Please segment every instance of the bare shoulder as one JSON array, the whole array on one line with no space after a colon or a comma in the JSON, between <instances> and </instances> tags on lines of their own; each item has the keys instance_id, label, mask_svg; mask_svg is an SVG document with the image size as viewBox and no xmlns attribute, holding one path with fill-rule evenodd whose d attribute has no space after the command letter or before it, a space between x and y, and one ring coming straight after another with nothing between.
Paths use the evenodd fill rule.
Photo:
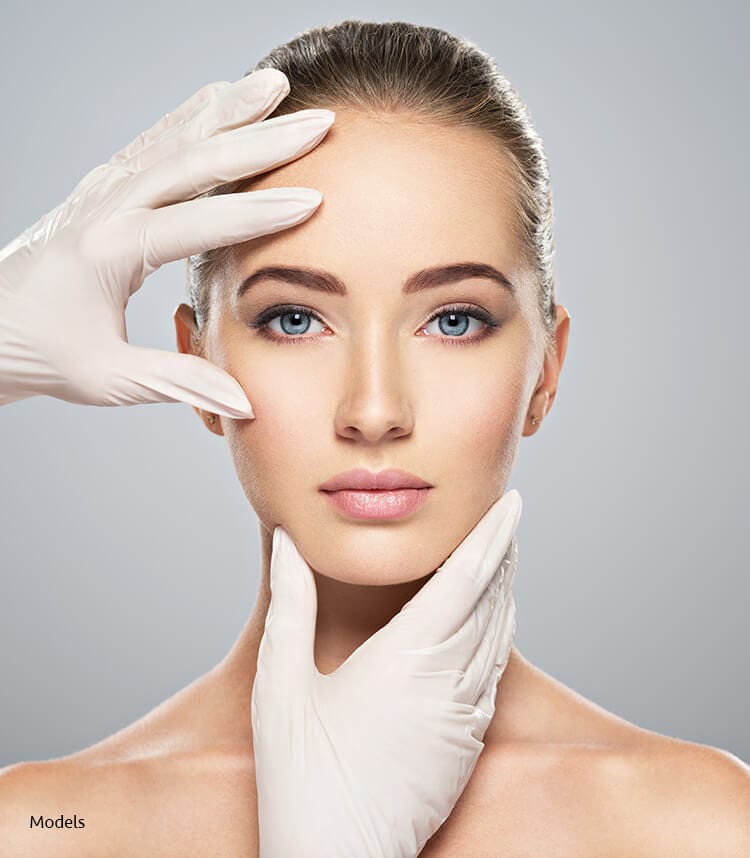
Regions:
<instances>
[{"instance_id":1,"label":"bare shoulder","mask_svg":"<svg viewBox=\"0 0 750 858\"><path fill-rule=\"evenodd\" d=\"M746 858L750 855L750 767L727 751L634 728L629 741L622 742L623 733L611 744L585 744L542 748L535 754L537 765L526 769L532 775L541 765L549 796L547 819L555 822L556 840L564 831L572 835L565 854L607 856L611 858Z\"/></svg>"},{"instance_id":2,"label":"bare shoulder","mask_svg":"<svg viewBox=\"0 0 750 858\"><path fill-rule=\"evenodd\" d=\"M542 756L562 799L560 807L564 817L580 819L580 831L597 856L671 858L750 858L750 766L727 750L664 735L633 725L606 711L595 712L584 733L569 744L551 745ZM564 785L571 787L565 795Z\"/></svg>"},{"instance_id":3,"label":"bare shoulder","mask_svg":"<svg viewBox=\"0 0 750 858\"><path fill-rule=\"evenodd\" d=\"M750 855L750 766L726 750L650 733L653 739L639 746L611 754L605 762L603 782L608 793L607 806L613 815L618 814L636 854L690 858L743 858Z\"/></svg>"},{"instance_id":4,"label":"bare shoulder","mask_svg":"<svg viewBox=\"0 0 750 858\"><path fill-rule=\"evenodd\" d=\"M106 858L117 854L116 846L120 841L118 826L122 819L115 810L130 792L129 770L115 767L99 767L71 757L58 760L19 763L0 770L0 841L8 851L3 854L55 858Z\"/></svg>"},{"instance_id":5,"label":"bare shoulder","mask_svg":"<svg viewBox=\"0 0 750 858\"><path fill-rule=\"evenodd\" d=\"M257 832L248 809L254 800L254 771L247 754L199 749L194 751L155 748L152 756L106 758L89 754L42 762L24 762L0 771L0 854L38 858L122 858L145 855L173 858L185 855L248 855L248 844L257 844Z\"/></svg>"},{"instance_id":6,"label":"bare shoulder","mask_svg":"<svg viewBox=\"0 0 750 858\"><path fill-rule=\"evenodd\" d=\"M476 785L470 782L467 791L476 786L472 817L488 821L482 843L501 846L504 856L539 854L609 858L750 858L750 767L728 751L663 735L640 727L602 708L518 657L512 677L510 704L501 702L498 735L484 766L477 765Z\"/></svg>"},{"instance_id":7,"label":"bare shoulder","mask_svg":"<svg viewBox=\"0 0 750 858\"><path fill-rule=\"evenodd\" d=\"M750 858L750 767L727 751L634 729L631 743L521 744L495 752L477 788L496 799L480 813L489 822L482 843L503 844L503 856L538 854L607 858Z\"/></svg>"},{"instance_id":8,"label":"bare shoulder","mask_svg":"<svg viewBox=\"0 0 750 858\"><path fill-rule=\"evenodd\" d=\"M0 855L53 858L121 858L148 855L152 858L181 858L185 855L252 855L252 844L257 842L257 831L248 809L255 800L255 776L248 733L249 714L244 708L225 705L226 695L204 678L185 688L134 723L90 747L69 756L41 762L23 762L0 770Z\"/></svg>"},{"instance_id":9,"label":"bare shoulder","mask_svg":"<svg viewBox=\"0 0 750 858\"><path fill-rule=\"evenodd\" d=\"M41 762L24 762L0 771L0 854L33 858L118 858L147 855L162 858L182 858L185 854L230 856L254 854L249 848L257 844L257 829L249 810L255 799L255 775L249 755L231 750L169 748L154 748L148 757L140 747L132 758L83 752L73 757Z\"/></svg>"}]
</instances>

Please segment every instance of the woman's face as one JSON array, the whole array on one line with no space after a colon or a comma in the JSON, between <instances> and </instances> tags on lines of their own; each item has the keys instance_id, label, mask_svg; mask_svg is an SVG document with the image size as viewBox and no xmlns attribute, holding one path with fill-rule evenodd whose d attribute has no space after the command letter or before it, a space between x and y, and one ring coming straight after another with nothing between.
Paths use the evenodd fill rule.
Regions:
<instances>
[{"instance_id":1,"label":"woman's face","mask_svg":"<svg viewBox=\"0 0 750 858\"><path fill-rule=\"evenodd\" d=\"M247 190L284 186L308 186L324 193L322 204L305 224L234 247L234 270L214 293L204 355L238 379L257 416L252 421L220 418L241 484L265 529L283 525L310 566L321 575L352 584L399 584L434 572L505 490L529 412L529 400L542 379L543 349L534 284L525 279L513 233L509 173L493 139L479 131L447 128L338 110L336 121L323 143L303 157L253 179ZM404 517L384 520L351 519L336 509L318 487L335 475L359 467L372 471L400 467L433 485L421 507ZM404 294L403 285L420 270L471 262L494 267L514 285L516 293L485 276L464 278ZM275 279L261 278L237 298L238 285L261 267L300 267L330 273L345 287L345 296ZM263 313L264 328L253 327Z\"/></svg>"}]
</instances>

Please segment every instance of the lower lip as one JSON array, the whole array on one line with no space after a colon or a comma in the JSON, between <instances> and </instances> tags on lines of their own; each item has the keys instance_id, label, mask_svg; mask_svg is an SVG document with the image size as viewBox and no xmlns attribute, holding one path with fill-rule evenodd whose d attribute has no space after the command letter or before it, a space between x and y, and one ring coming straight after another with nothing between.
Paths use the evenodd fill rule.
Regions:
<instances>
[{"instance_id":1,"label":"lower lip","mask_svg":"<svg viewBox=\"0 0 750 858\"><path fill-rule=\"evenodd\" d=\"M431 487L418 489L410 488L394 490L363 491L351 490L327 491L323 492L338 511L345 515L359 519L392 519L404 516L412 512L425 503Z\"/></svg>"}]
</instances>

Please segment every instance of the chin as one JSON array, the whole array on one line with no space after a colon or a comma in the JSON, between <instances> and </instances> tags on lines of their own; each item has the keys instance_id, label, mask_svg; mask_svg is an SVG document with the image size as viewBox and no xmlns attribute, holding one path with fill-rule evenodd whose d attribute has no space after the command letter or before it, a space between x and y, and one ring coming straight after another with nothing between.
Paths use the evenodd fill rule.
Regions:
<instances>
[{"instance_id":1,"label":"chin","mask_svg":"<svg viewBox=\"0 0 750 858\"><path fill-rule=\"evenodd\" d=\"M398 528L378 526L354 527L348 524L289 532L299 551L315 574L341 582L363 586L383 586L403 584L425 578L438 568L455 547L443 538L438 540L430 528L413 526L410 530L403 524Z\"/></svg>"},{"instance_id":2,"label":"chin","mask_svg":"<svg viewBox=\"0 0 750 858\"><path fill-rule=\"evenodd\" d=\"M361 563L357 566L355 574L352 574L352 567L340 568L331 567L320 570L311 567L316 575L343 583L359 586L392 586L414 582L426 578L435 571L434 569L424 574L404 575L403 564L396 568L386 568L381 565L370 568L363 567Z\"/></svg>"}]
</instances>

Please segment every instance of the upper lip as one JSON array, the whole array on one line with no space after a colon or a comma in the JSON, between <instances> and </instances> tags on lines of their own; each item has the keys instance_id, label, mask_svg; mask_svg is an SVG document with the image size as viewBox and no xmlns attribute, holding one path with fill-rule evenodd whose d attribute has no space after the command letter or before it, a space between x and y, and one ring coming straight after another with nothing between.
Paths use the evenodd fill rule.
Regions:
<instances>
[{"instance_id":1,"label":"upper lip","mask_svg":"<svg viewBox=\"0 0 750 858\"><path fill-rule=\"evenodd\" d=\"M405 488L430 488L431 484L406 471L398 469L388 469L375 473L362 468L358 468L339 474L319 486L320 490L325 491L354 490L393 490Z\"/></svg>"}]
</instances>

